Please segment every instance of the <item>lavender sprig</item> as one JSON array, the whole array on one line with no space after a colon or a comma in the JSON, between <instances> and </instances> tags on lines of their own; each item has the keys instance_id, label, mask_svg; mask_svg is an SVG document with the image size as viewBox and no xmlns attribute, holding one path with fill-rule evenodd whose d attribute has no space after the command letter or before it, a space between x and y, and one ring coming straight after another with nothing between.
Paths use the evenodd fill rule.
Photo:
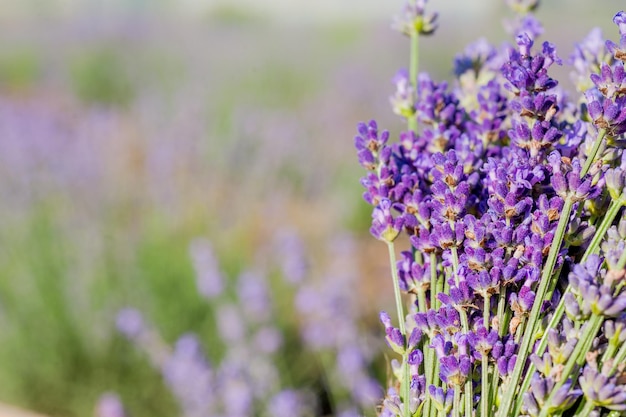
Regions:
<instances>
[{"instance_id":1,"label":"lavender sprig","mask_svg":"<svg viewBox=\"0 0 626 417\"><path fill-rule=\"evenodd\" d=\"M400 133L399 143L391 143L387 132L379 136L376 122L361 126L356 140L360 163L371 172L362 182L367 188L365 199L374 206L371 234L388 244L399 324L396 328L387 314L381 314L388 344L403 358L393 366L401 391L389 390L382 415L412 416L453 415L545 416L563 413L578 402L577 415L601 415L613 405L607 398L621 398L620 388L598 394L590 381L610 380L611 372L602 377L587 371L588 377L579 382L580 370L592 354L603 364L626 356L616 323L626 306L624 275L626 237L613 232L609 241L604 238L626 201L622 145L626 126L626 78L622 60L626 27L626 15L621 11L614 19L621 34L620 46L607 42L611 58L588 40L573 59L578 73L591 73L591 88L584 93L582 111L557 91L558 81L549 75L550 66L561 63L554 46L546 41L538 49L535 44L543 29L532 15L539 2L509 1L519 16L511 28L517 44L498 51L482 44L456 59L457 82L453 89L411 69L396 76L397 91L392 100L395 112L408 119L408 131ZM412 247L396 262L394 244L406 232ZM410 312L405 321L401 292L412 294ZM603 329L607 329L608 347L604 343ZM584 391L591 401L578 400ZM424 13L422 1L414 9Z\"/></svg>"}]
</instances>

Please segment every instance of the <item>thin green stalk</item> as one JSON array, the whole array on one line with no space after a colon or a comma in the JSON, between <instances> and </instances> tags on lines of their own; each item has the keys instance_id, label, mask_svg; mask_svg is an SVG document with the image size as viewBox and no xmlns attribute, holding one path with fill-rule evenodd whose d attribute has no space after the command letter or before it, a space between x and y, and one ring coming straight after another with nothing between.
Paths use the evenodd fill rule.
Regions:
<instances>
[{"instance_id":1,"label":"thin green stalk","mask_svg":"<svg viewBox=\"0 0 626 417\"><path fill-rule=\"evenodd\" d=\"M418 308L419 312L426 312L427 310L427 306L425 290L421 289L420 289L417 294Z\"/></svg>"},{"instance_id":2,"label":"thin green stalk","mask_svg":"<svg viewBox=\"0 0 626 417\"><path fill-rule=\"evenodd\" d=\"M461 404L461 400L460 396L461 392L459 385L454 390L454 396L453 403L452 416L455 417L461 417L459 416L459 412Z\"/></svg>"},{"instance_id":3,"label":"thin green stalk","mask_svg":"<svg viewBox=\"0 0 626 417\"><path fill-rule=\"evenodd\" d=\"M526 321L527 317L523 315L517 327L516 332L515 339L515 343L519 344L520 339L521 335L523 335L526 325Z\"/></svg>"},{"instance_id":4,"label":"thin green stalk","mask_svg":"<svg viewBox=\"0 0 626 417\"><path fill-rule=\"evenodd\" d=\"M458 270L459 266L458 255L457 247L456 246L452 246L451 250L453 267L453 272L455 280L456 285L458 286L459 284L459 279Z\"/></svg>"},{"instance_id":5,"label":"thin green stalk","mask_svg":"<svg viewBox=\"0 0 626 417\"><path fill-rule=\"evenodd\" d=\"M604 353L600 361L600 363L604 363L611 358L612 358L615 353L617 349L617 344L610 340L607 349Z\"/></svg>"},{"instance_id":6,"label":"thin green stalk","mask_svg":"<svg viewBox=\"0 0 626 417\"><path fill-rule=\"evenodd\" d=\"M484 352L481 359L481 394L480 401L481 417L487 417L490 403L488 372L489 372L488 357ZM483 321L485 329L489 330L490 312L490 295L486 293L484 298Z\"/></svg>"},{"instance_id":7,"label":"thin green stalk","mask_svg":"<svg viewBox=\"0 0 626 417\"><path fill-rule=\"evenodd\" d=\"M586 261L591 254L595 253L609 228L618 214L623 204L619 201L613 200L610 205L592 240L581 258L581 262ZM562 296L560 301L556 308L548 325L545 330L543 335L537 348L537 354L542 355L547 346L547 338L548 330L556 328L562 317L565 311L564 297ZM531 362L521 387L520 392L526 392L530 385L530 381L535 369L534 365ZM514 411L513 415L517 415L521 407L523 397L519 396ZM564 295L571 290L569 284L563 294ZM626 263L625 259L620 268L623 268Z\"/></svg>"},{"instance_id":8,"label":"thin green stalk","mask_svg":"<svg viewBox=\"0 0 626 417\"><path fill-rule=\"evenodd\" d=\"M417 88L417 78L419 59L419 35L418 31L414 29L411 33L410 62L409 71L410 82L416 95L418 91ZM417 119L416 114L408 118L408 129L413 132L417 134Z\"/></svg>"},{"instance_id":9,"label":"thin green stalk","mask_svg":"<svg viewBox=\"0 0 626 417\"><path fill-rule=\"evenodd\" d=\"M624 362L625 359L626 361L626 343L624 343L620 348L614 359L613 364L611 368L611 372L614 372L619 364Z\"/></svg>"},{"instance_id":10,"label":"thin green stalk","mask_svg":"<svg viewBox=\"0 0 626 417\"><path fill-rule=\"evenodd\" d=\"M387 242L388 249L391 268L391 272L393 283L395 300L399 325L399 329L406 340L409 336L406 334L404 309L400 290L399 281L396 265L397 264L395 250L393 242ZM402 393L403 405L404 403L403 417L410 417L410 406L409 402L410 394L410 376L408 362L408 351L403 356L403 360L402 364L403 370Z\"/></svg>"},{"instance_id":11,"label":"thin green stalk","mask_svg":"<svg viewBox=\"0 0 626 417\"><path fill-rule=\"evenodd\" d=\"M481 359L481 396L480 400L481 414L482 417L487 417L489 414L490 405L489 384L488 382L489 374L488 356L484 353Z\"/></svg>"},{"instance_id":12,"label":"thin green stalk","mask_svg":"<svg viewBox=\"0 0 626 417\"><path fill-rule=\"evenodd\" d=\"M464 395L465 403L465 417L472 417L473 403L473 388L471 374L470 375L465 383ZM469 334L469 326L467 314L465 310L461 309L460 308L459 313L462 327L465 334Z\"/></svg>"},{"instance_id":13,"label":"thin green stalk","mask_svg":"<svg viewBox=\"0 0 626 417\"><path fill-rule=\"evenodd\" d=\"M526 329L519 349L515 367L511 377L510 383L504 395L498 415L500 417L508 417L520 379L522 373L525 366L527 357L530 352L530 347L534 337L535 327L538 323L542 302L551 280L553 271L569 219L573 204L572 200L568 198L565 201L549 253L548 258L544 267L540 283L535 296L536 301L533 305Z\"/></svg>"},{"instance_id":14,"label":"thin green stalk","mask_svg":"<svg viewBox=\"0 0 626 417\"><path fill-rule=\"evenodd\" d=\"M437 308L436 303L437 305L438 282L437 275L437 262L436 255L433 251L430 255L430 305L433 309Z\"/></svg>"},{"instance_id":15,"label":"thin green stalk","mask_svg":"<svg viewBox=\"0 0 626 417\"><path fill-rule=\"evenodd\" d=\"M622 203L618 200L612 200L610 205L602 221L592 239L587 249L583 255L581 259L581 263L586 261L590 255L595 253L609 228L622 207Z\"/></svg>"},{"instance_id":16,"label":"thin green stalk","mask_svg":"<svg viewBox=\"0 0 626 417\"><path fill-rule=\"evenodd\" d=\"M438 308L438 303L437 295L440 290L437 274L437 258L435 253L431 251L430 256L430 307L434 309ZM433 349L429 349L430 355L430 363L428 367L429 373L427 376L427 381L436 386L438 386L438 380L437 375L439 362ZM436 411L435 404L431 401L429 403L429 407L426 411L426 416L436 415Z\"/></svg>"},{"instance_id":17,"label":"thin green stalk","mask_svg":"<svg viewBox=\"0 0 626 417\"><path fill-rule=\"evenodd\" d=\"M505 310L506 304L506 287L502 285L498 296L497 317L500 321L498 324L498 332L500 339L506 335L506 330L508 326L508 317L511 311L509 308ZM493 370L490 397L490 403L495 405L496 397L500 384L500 375L498 367L494 365Z\"/></svg>"},{"instance_id":18,"label":"thin green stalk","mask_svg":"<svg viewBox=\"0 0 626 417\"><path fill-rule=\"evenodd\" d=\"M393 242L387 242L389 256L391 267L391 272L393 283L394 293L398 319L399 323L399 328L402 334L406 337L405 321L405 317L404 310L399 283L399 279L396 267L397 263L394 244Z\"/></svg>"},{"instance_id":19,"label":"thin green stalk","mask_svg":"<svg viewBox=\"0 0 626 417\"><path fill-rule=\"evenodd\" d=\"M600 129L597 136L592 148L591 152L588 156L582 169L580 175L581 178L585 176L588 172L592 164L595 160L598 152L602 144L604 138L606 134L606 129Z\"/></svg>"}]
</instances>

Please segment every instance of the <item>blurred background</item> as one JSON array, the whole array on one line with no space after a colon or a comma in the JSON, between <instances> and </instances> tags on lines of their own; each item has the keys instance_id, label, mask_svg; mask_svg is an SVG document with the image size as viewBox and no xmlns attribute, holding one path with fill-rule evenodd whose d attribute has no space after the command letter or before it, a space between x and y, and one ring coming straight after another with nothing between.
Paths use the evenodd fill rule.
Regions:
<instances>
[{"instance_id":1,"label":"blurred background","mask_svg":"<svg viewBox=\"0 0 626 417\"><path fill-rule=\"evenodd\" d=\"M131 416L218 416L375 415L375 404L389 372L377 314L380 309L393 310L385 248L368 235L371 208L361 201L360 175L352 140L357 122L374 118L394 133L403 127L387 106L393 74L407 63L408 41L390 29L391 18L402 8L402 1L189 0L0 0L0 402L51 416L121 416L120 400ZM451 60L466 44L482 36L496 44L508 39L501 22L510 14L498 0L432 1L429 9L440 12L440 27L435 36L422 42L421 69L435 73L434 79L451 79ZM601 26L606 38L618 38L611 20L620 2L550 0L536 13L546 28L543 38L555 42L563 59L594 26ZM566 89L569 82L566 67L557 75Z\"/></svg>"}]
</instances>

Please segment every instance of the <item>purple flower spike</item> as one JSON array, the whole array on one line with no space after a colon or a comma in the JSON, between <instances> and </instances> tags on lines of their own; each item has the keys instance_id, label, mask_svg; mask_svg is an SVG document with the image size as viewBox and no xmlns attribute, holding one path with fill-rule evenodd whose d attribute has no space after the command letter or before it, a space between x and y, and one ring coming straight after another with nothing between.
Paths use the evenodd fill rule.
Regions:
<instances>
[{"instance_id":1,"label":"purple flower spike","mask_svg":"<svg viewBox=\"0 0 626 417\"><path fill-rule=\"evenodd\" d=\"M305 397L299 392L291 389L287 389L277 393L269 402L268 407L269 415L277 417L302 417L308 414L308 409Z\"/></svg>"},{"instance_id":2,"label":"purple flower spike","mask_svg":"<svg viewBox=\"0 0 626 417\"><path fill-rule=\"evenodd\" d=\"M446 341L444 337L440 334L437 334L431 339L431 343L430 347L434 349L437 354L438 358L443 358L449 355L454 346L451 341Z\"/></svg>"},{"instance_id":3,"label":"purple flower spike","mask_svg":"<svg viewBox=\"0 0 626 417\"><path fill-rule=\"evenodd\" d=\"M394 95L390 97L390 101L394 113L406 118L414 117L415 111L415 89L413 88L409 79L409 72L405 69L400 69L393 79L393 82L396 87L396 91Z\"/></svg>"},{"instance_id":4,"label":"purple flower spike","mask_svg":"<svg viewBox=\"0 0 626 417\"><path fill-rule=\"evenodd\" d=\"M626 14L624 11L620 11L614 16L613 21L618 27L620 35L620 44L618 45L611 41L606 41L606 46L609 51L617 60L626 61L626 20Z\"/></svg>"},{"instance_id":5,"label":"purple flower spike","mask_svg":"<svg viewBox=\"0 0 626 417\"><path fill-rule=\"evenodd\" d=\"M484 356L488 355L495 345L499 340L497 332L493 330L489 332L485 327L481 326L474 332L470 332L467 337L469 343L473 350L474 356L476 359L480 359Z\"/></svg>"},{"instance_id":6,"label":"purple flower spike","mask_svg":"<svg viewBox=\"0 0 626 417\"><path fill-rule=\"evenodd\" d=\"M137 309L131 308L124 308L118 312L116 323L118 329L123 335L132 340L140 336L141 333L145 331L145 326L142 314Z\"/></svg>"},{"instance_id":7,"label":"purple flower spike","mask_svg":"<svg viewBox=\"0 0 626 417\"><path fill-rule=\"evenodd\" d=\"M391 210L392 206L390 200L384 198L374 210L372 214L372 226L370 229L371 234L378 239L383 241L390 242L394 241L401 231L404 224L404 218L399 216L394 219Z\"/></svg>"},{"instance_id":8,"label":"purple flower spike","mask_svg":"<svg viewBox=\"0 0 626 417\"><path fill-rule=\"evenodd\" d=\"M395 352L400 354L404 354L405 350L405 339L404 337L398 328L393 327L390 316L384 311L381 311L379 315L380 320L383 324L385 326L386 340L388 344Z\"/></svg>"},{"instance_id":9,"label":"purple flower spike","mask_svg":"<svg viewBox=\"0 0 626 417\"><path fill-rule=\"evenodd\" d=\"M600 97L592 90L588 90L585 94L588 104L588 110L590 116L597 127L606 130L609 136L619 136L626 131L626 99L624 96L613 99Z\"/></svg>"},{"instance_id":10,"label":"purple flower spike","mask_svg":"<svg viewBox=\"0 0 626 417\"><path fill-rule=\"evenodd\" d=\"M521 33L516 36L516 42L518 46L520 55L523 57L530 57L530 51L533 45L533 40L525 33Z\"/></svg>"},{"instance_id":11,"label":"purple flower spike","mask_svg":"<svg viewBox=\"0 0 626 417\"><path fill-rule=\"evenodd\" d=\"M191 243L189 250L196 276L196 281L199 293L203 296L211 300L223 293L224 287L224 279L212 246L209 240L198 238Z\"/></svg>"},{"instance_id":12,"label":"purple flower spike","mask_svg":"<svg viewBox=\"0 0 626 417\"><path fill-rule=\"evenodd\" d=\"M95 413L96 417L126 417L126 413L123 405L118 395L114 393L105 393L100 397L96 406L96 411Z\"/></svg>"},{"instance_id":13,"label":"purple flower spike","mask_svg":"<svg viewBox=\"0 0 626 417\"><path fill-rule=\"evenodd\" d=\"M606 98L613 99L620 95L626 93L626 73L623 66L619 65L613 69L605 63L601 67L600 74L591 74L591 79L597 88Z\"/></svg>"},{"instance_id":14,"label":"purple flower spike","mask_svg":"<svg viewBox=\"0 0 626 417\"><path fill-rule=\"evenodd\" d=\"M400 32L408 36L415 32L424 35L430 35L436 30L437 26L436 20L438 16L437 13L426 13L425 8L427 0L418 0L416 1L407 1L401 15L397 17L394 22L393 27Z\"/></svg>"},{"instance_id":15,"label":"purple flower spike","mask_svg":"<svg viewBox=\"0 0 626 417\"><path fill-rule=\"evenodd\" d=\"M626 192L625 194L626 186L626 171L620 168L613 169L608 169L605 173L605 179L607 188L611 196L615 200L621 200L626 201Z\"/></svg>"},{"instance_id":16,"label":"purple flower spike","mask_svg":"<svg viewBox=\"0 0 626 417\"><path fill-rule=\"evenodd\" d=\"M586 399L595 405L613 410L622 411L626 410L626 387L617 383L617 378L614 372L599 372L595 365L588 364L584 369L580 381L580 385Z\"/></svg>"},{"instance_id":17,"label":"purple flower spike","mask_svg":"<svg viewBox=\"0 0 626 417\"><path fill-rule=\"evenodd\" d=\"M410 367L412 377L413 376L418 376L419 367L422 363L424 359L423 353L418 349L413 349L409 354L407 361Z\"/></svg>"},{"instance_id":18,"label":"purple flower spike","mask_svg":"<svg viewBox=\"0 0 626 417\"><path fill-rule=\"evenodd\" d=\"M440 378L451 387L455 386L459 387L464 384L469 376L471 368L471 362L469 356L465 355L461 355L458 359L456 356L448 356L440 359L441 364L440 371Z\"/></svg>"},{"instance_id":19,"label":"purple flower spike","mask_svg":"<svg viewBox=\"0 0 626 417\"><path fill-rule=\"evenodd\" d=\"M440 387L436 387L433 385L428 386L428 392L435 406L439 412L445 415L448 415L452 409L454 396L454 388L448 388L444 392L444 389Z\"/></svg>"},{"instance_id":20,"label":"purple flower spike","mask_svg":"<svg viewBox=\"0 0 626 417\"><path fill-rule=\"evenodd\" d=\"M386 144L389 138L389 131L384 131L379 135L377 123L372 119L368 124L360 123L357 126L358 135L353 139L359 156L359 161L367 170L374 170L376 167L375 160L379 158L386 147Z\"/></svg>"}]
</instances>

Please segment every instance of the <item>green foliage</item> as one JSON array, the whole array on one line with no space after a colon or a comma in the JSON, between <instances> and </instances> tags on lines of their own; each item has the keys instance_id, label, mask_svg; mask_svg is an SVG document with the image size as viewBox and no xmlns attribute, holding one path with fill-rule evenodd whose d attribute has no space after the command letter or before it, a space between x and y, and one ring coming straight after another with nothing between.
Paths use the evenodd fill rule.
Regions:
<instances>
[{"instance_id":1,"label":"green foliage","mask_svg":"<svg viewBox=\"0 0 626 417\"><path fill-rule=\"evenodd\" d=\"M74 61L70 71L72 88L77 96L86 102L107 105L127 105L134 96L134 90L128 75L124 68L122 57L113 48L105 46L85 52Z\"/></svg>"},{"instance_id":2,"label":"green foliage","mask_svg":"<svg viewBox=\"0 0 626 417\"><path fill-rule=\"evenodd\" d=\"M226 3L212 7L207 16L210 23L222 24L232 26L234 25L239 26L248 26L258 24L265 23L265 19L245 7L227 4Z\"/></svg>"},{"instance_id":3,"label":"green foliage","mask_svg":"<svg viewBox=\"0 0 626 417\"><path fill-rule=\"evenodd\" d=\"M0 56L0 86L5 89L19 91L23 91L33 87L39 79L41 75L41 64L36 54L24 48L24 50L20 50Z\"/></svg>"},{"instance_id":4,"label":"green foliage","mask_svg":"<svg viewBox=\"0 0 626 417\"><path fill-rule=\"evenodd\" d=\"M100 394L109 390L117 390L132 409L142 410L134 415L166 416L174 414L176 408L159 376L133 346L116 334L110 309L98 309L93 305L80 306L88 298L78 283L72 283L72 244L60 231L54 223L53 210L47 207L35 212L25 225L30 232L26 235L3 236L3 241L10 239L12 245L4 248L1 259L3 267L0 271L0 294L2 298L3 326L0 335L0 389L3 400L48 413L53 416L78 416L89 415ZM100 295L111 303L111 298L120 293L120 287L99 288L105 292ZM98 280L107 280L107 270L95 272ZM88 281L94 277L80 277Z\"/></svg>"}]
</instances>

